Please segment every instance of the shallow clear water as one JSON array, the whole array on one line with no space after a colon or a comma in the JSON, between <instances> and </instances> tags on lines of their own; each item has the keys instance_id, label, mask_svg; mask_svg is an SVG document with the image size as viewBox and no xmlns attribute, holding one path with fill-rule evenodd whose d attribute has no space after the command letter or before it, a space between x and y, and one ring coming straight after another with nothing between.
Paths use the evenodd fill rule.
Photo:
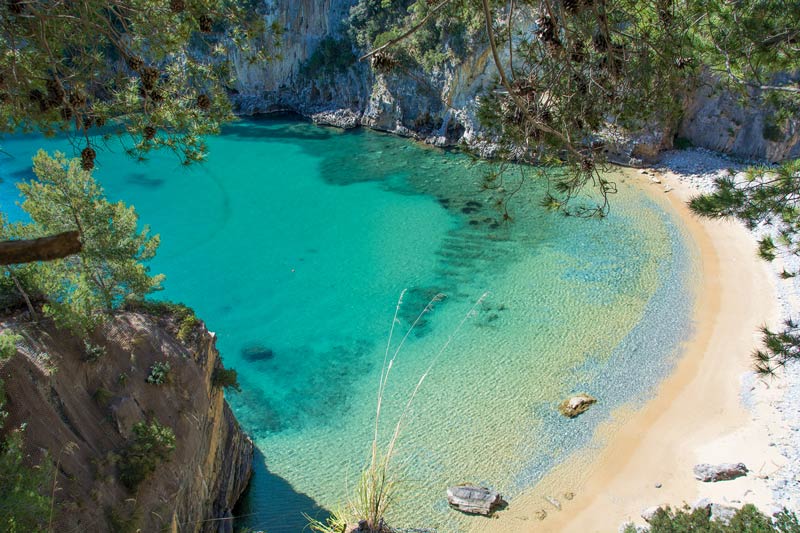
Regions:
<instances>
[{"instance_id":1,"label":"shallow clear water","mask_svg":"<svg viewBox=\"0 0 800 533\"><path fill-rule=\"evenodd\" d=\"M665 207L617 177L621 192L613 198L612 214L602 222L553 215L538 207L543 185L529 178L510 206L515 221L503 224L490 195L479 191L481 177L491 165L373 132L340 132L290 120L247 120L227 128L222 136L210 140L211 155L206 164L185 169L170 154L158 154L144 164L133 163L114 147L99 153L97 176L110 196L135 205L141 217L163 240L152 270L167 274L166 290L157 296L190 304L216 334L225 364L238 369L243 393L229 397L236 413L264 455L269 471L259 468L242 524L271 531L300 531L303 512L321 513L342 503L368 456L383 353L398 295L406 288L396 340L437 292L447 295L410 335L393 368L384 402L382 439L387 439L414 385L474 303L486 290L490 293L440 356L422 387L401 434L395 463L402 493L390 518L397 525L436 527L441 531L481 530L482 519L466 517L448 509L443 493L447 485L465 481L490 484L511 499L569 454L588 444L595 428L617 406L648 394L668 368L689 331L695 253L679 224ZM30 176L30 157L39 146L72 150L66 141L25 137L2 141L0 196L3 210L17 218L15 182ZM600 399L597 406L573 421L556 414L555 406L571 392L587 392ZM506 188L516 187L519 169L512 169Z\"/></svg>"}]
</instances>

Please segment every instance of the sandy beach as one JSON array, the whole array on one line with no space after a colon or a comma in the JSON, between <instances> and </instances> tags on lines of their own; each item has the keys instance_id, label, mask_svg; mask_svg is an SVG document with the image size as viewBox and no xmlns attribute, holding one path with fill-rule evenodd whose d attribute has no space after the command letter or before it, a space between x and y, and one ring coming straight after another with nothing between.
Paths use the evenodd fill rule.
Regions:
<instances>
[{"instance_id":1,"label":"sandy beach","mask_svg":"<svg viewBox=\"0 0 800 533\"><path fill-rule=\"evenodd\" d=\"M672 373L661 383L652 399L644 405L622 407L595 435L591 450L580 452L552 471L530 491L512 500L506 510L482 524L479 531L494 532L560 531L569 532L617 531L628 520L642 525L641 511L654 506L690 504L701 498L733 506L752 502L768 513L774 510L770 477L786 463L768 430L782 425L781 415L773 406L783 390L779 383L760 380L752 374L750 354L759 341L758 328L764 324L777 325L781 316L772 266L756 257L756 238L738 222L701 220L690 213L685 202L698 191L670 172L625 170L628 177L653 194L666 197L687 228L700 253L702 277L699 281L694 320L695 336L687 343ZM693 479L693 465L702 463L744 462L751 471L748 476L731 481L707 484Z\"/></svg>"}]
</instances>

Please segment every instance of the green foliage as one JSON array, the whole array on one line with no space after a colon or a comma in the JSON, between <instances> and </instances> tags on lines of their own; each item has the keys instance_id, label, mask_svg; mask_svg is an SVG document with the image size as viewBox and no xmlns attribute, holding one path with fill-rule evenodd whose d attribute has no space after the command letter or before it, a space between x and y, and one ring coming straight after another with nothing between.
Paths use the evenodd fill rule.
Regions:
<instances>
[{"instance_id":1,"label":"green foliage","mask_svg":"<svg viewBox=\"0 0 800 533\"><path fill-rule=\"evenodd\" d=\"M42 495L51 479L52 466L46 458L41 464L32 467L28 465L23 450L24 427L10 430L4 439L0 439L0 530L9 533L29 533L45 531L46 522L50 507L50 500ZM2 431L6 414L3 410L5 399L2 380L0 383L0 429Z\"/></svg>"},{"instance_id":2,"label":"green foliage","mask_svg":"<svg viewBox=\"0 0 800 533\"><path fill-rule=\"evenodd\" d=\"M85 360L88 362L96 362L101 358L106 355L106 347L99 345L95 345L88 341L89 340L84 340L84 348Z\"/></svg>"},{"instance_id":3,"label":"green foliage","mask_svg":"<svg viewBox=\"0 0 800 533\"><path fill-rule=\"evenodd\" d=\"M774 142L780 142L784 140L786 136L780 127L776 124L772 122L765 122L762 132L762 136L767 140Z\"/></svg>"},{"instance_id":4,"label":"green foliage","mask_svg":"<svg viewBox=\"0 0 800 533\"><path fill-rule=\"evenodd\" d=\"M692 532L713 533L767 533L771 532L790 533L800 533L800 525L795 515L785 510L777 514L773 521L751 504L747 504L737 511L728 525L718 521L712 521L709 508L700 508L692 510L686 506L682 509L662 508L657 511L649 523L651 533L688 533ZM630 525L625 528L625 533L635 533L635 527Z\"/></svg>"},{"instance_id":5,"label":"green foliage","mask_svg":"<svg viewBox=\"0 0 800 533\"><path fill-rule=\"evenodd\" d=\"M17 352L17 344L23 339L21 335L16 334L9 330L0 331L0 361L11 358Z\"/></svg>"},{"instance_id":6,"label":"green foliage","mask_svg":"<svg viewBox=\"0 0 800 533\"><path fill-rule=\"evenodd\" d=\"M150 292L160 288L163 275L151 276L143 262L153 258L159 243L159 237L149 235L149 227L138 230L138 218L133 208L121 202L111 203L105 197L103 189L92 178L91 172L83 170L78 160L68 161L63 154L57 153L52 157L41 151L34 157L34 169L37 179L18 185L24 197L21 207L32 218L30 225L16 224L5 228L5 234L29 238L78 229L84 250L78 255L55 261L31 264L16 268L35 287L35 291L46 296L45 313L54 318L59 326L66 327L84 336L107 318L108 313L128 301L141 299Z\"/></svg>"},{"instance_id":7,"label":"green foliage","mask_svg":"<svg viewBox=\"0 0 800 533\"><path fill-rule=\"evenodd\" d=\"M731 173L717 180L715 192L693 198L690 202L690 208L699 215L711 218L735 217L751 228L764 225L770 228L776 236L766 235L759 240L758 253L763 259L771 261L779 257L800 257L800 160L792 160L773 168L755 167L738 176ZM770 375L791 360L800 358L800 331L795 321L787 320L781 332L776 332L766 327L762 328L763 349L756 350L753 355L755 370L763 375ZM795 276L798 272L791 272L784 269L782 276L786 278Z\"/></svg>"},{"instance_id":8,"label":"green foliage","mask_svg":"<svg viewBox=\"0 0 800 533\"><path fill-rule=\"evenodd\" d=\"M191 313L185 315L180 319L178 331L176 336L181 342L185 342L189 340L194 329L199 324L199 320L192 311Z\"/></svg>"},{"instance_id":9,"label":"green foliage","mask_svg":"<svg viewBox=\"0 0 800 533\"><path fill-rule=\"evenodd\" d=\"M242 392L238 380L238 375L236 369L215 368L212 377L212 386L217 387L234 390L237 392Z\"/></svg>"},{"instance_id":10,"label":"green foliage","mask_svg":"<svg viewBox=\"0 0 800 533\"><path fill-rule=\"evenodd\" d=\"M447 62L459 63L470 52L475 49L476 40L481 39L482 17L467 0L453 0L437 17L433 17L413 34L395 46L392 53L393 57L408 67L421 67L429 72ZM399 36L405 28L428 14L433 5L426 0L360 0L350 11L348 30L353 41L362 49L376 48Z\"/></svg>"},{"instance_id":11,"label":"green foliage","mask_svg":"<svg viewBox=\"0 0 800 533\"><path fill-rule=\"evenodd\" d=\"M184 304L164 301L138 300L126 302L125 309L130 311L146 313L154 316L171 319L177 327L173 330L177 338L182 342L186 342L190 340L196 328L200 321L195 314L194 310Z\"/></svg>"},{"instance_id":12,"label":"green foliage","mask_svg":"<svg viewBox=\"0 0 800 533\"><path fill-rule=\"evenodd\" d=\"M153 473L160 464L168 459L175 448L175 436L172 429L154 420L150 422L140 422L133 426L133 438L123 453L119 465L119 479L128 489L133 490L152 473Z\"/></svg>"},{"instance_id":13,"label":"green foliage","mask_svg":"<svg viewBox=\"0 0 800 533\"><path fill-rule=\"evenodd\" d=\"M225 87L231 84L230 55L247 62L270 59L269 48L276 46L277 32L266 27L263 16L253 16L253 6L236 0L205 0L178 2L171 0L88 0L80 2L15 1L0 2L0 49L10 52L0 55L0 131L39 130L49 134L59 129L74 132L77 143L84 143L91 156L83 159L87 168L93 167L95 154L84 133L94 126L103 126L107 135L125 135L132 141L129 153L138 157L153 149L165 147L176 151L186 163L202 159L207 149L202 136L218 132L220 123L232 119Z\"/></svg>"},{"instance_id":14,"label":"green foliage","mask_svg":"<svg viewBox=\"0 0 800 533\"><path fill-rule=\"evenodd\" d=\"M338 39L331 36L326 36L319 44L314 52L300 68L300 73L306 76L317 78L326 78L331 79L337 74L344 72L354 64L357 58L353 52L352 43L349 39Z\"/></svg>"},{"instance_id":15,"label":"green foliage","mask_svg":"<svg viewBox=\"0 0 800 533\"><path fill-rule=\"evenodd\" d=\"M171 367L168 361L156 362L151 368L148 376L145 382L156 385L160 385L169 382Z\"/></svg>"},{"instance_id":16,"label":"green foliage","mask_svg":"<svg viewBox=\"0 0 800 533\"><path fill-rule=\"evenodd\" d=\"M114 508L108 508L106 512L107 521L110 526L112 531L116 533L137 533L141 532L141 528L142 514L140 509L135 509L131 512L126 512L122 510Z\"/></svg>"},{"instance_id":17,"label":"green foliage","mask_svg":"<svg viewBox=\"0 0 800 533\"><path fill-rule=\"evenodd\" d=\"M101 407L105 408L109 406L110 403L114 396L112 392L105 388L101 387L95 391L93 397L94 401Z\"/></svg>"}]
</instances>

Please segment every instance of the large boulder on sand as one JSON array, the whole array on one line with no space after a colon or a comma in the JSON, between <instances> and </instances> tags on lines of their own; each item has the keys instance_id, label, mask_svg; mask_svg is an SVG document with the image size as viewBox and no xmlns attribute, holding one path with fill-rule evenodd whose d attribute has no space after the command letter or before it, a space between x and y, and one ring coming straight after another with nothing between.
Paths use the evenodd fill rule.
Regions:
<instances>
[{"instance_id":1,"label":"large boulder on sand","mask_svg":"<svg viewBox=\"0 0 800 533\"><path fill-rule=\"evenodd\" d=\"M490 515L496 507L502 504L502 497L498 492L487 488L468 484L454 486L447 488L447 498L450 506L462 512L472 514Z\"/></svg>"},{"instance_id":2,"label":"large boulder on sand","mask_svg":"<svg viewBox=\"0 0 800 533\"><path fill-rule=\"evenodd\" d=\"M565 416L571 418L576 417L586 411L592 404L596 403L596 399L585 393L581 393L570 397L563 401L558 408L560 413Z\"/></svg>"},{"instance_id":3,"label":"large boulder on sand","mask_svg":"<svg viewBox=\"0 0 800 533\"><path fill-rule=\"evenodd\" d=\"M747 467L742 463L726 463L715 465L705 463L696 465L693 470L695 478L704 482L715 482L735 479L747 475L748 471Z\"/></svg>"}]
</instances>

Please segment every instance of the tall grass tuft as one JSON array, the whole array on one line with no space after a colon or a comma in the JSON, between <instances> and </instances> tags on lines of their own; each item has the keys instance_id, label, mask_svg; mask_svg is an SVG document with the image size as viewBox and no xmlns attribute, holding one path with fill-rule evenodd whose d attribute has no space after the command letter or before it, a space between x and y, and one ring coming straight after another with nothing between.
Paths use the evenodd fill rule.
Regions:
<instances>
[{"instance_id":1,"label":"tall grass tuft","mask_svg":"<svg viewBox=\"0 0 800 533\"><path fill-rule=\"evenodd\" d=\"M488 294L484 292L464 316L445 342L431 359L426 369L419 378L396 422L390 439L385 447L381 446L379 436L383 403L389 377L398 357L408 338L426 314L432 311L435 304L444 298L444 294L438 294L431 299L409 327L396 347L392 350L396 327L399 323L398 316L407 290L403 290L397 302L387 341L377 392L376 415L369 463L362 471L358 481L346 505L341 509L333 511L331 516L324 522L317 520L306 515L310 530L320 533L348 533L354 531L374 533L388 533L393 530L387 526L385 519L387 511L395 500L398 488L398 478L392 462L396 452L396 446L409 415L411 407L423 383L440 357L446 350L468 319L475 315L476 311Z\"/></svg>"}]
</instances>

